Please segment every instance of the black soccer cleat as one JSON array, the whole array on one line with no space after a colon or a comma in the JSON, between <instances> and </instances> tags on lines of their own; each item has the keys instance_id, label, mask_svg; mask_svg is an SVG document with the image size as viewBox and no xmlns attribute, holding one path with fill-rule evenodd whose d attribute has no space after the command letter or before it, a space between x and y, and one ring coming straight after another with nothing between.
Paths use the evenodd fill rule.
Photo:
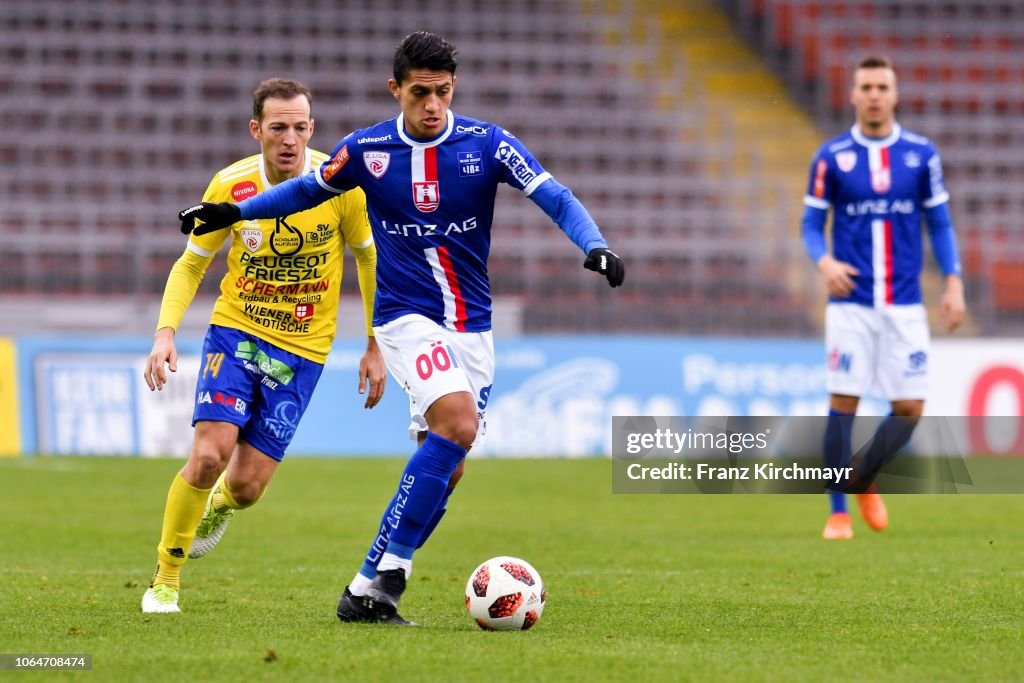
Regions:
<instances>
[{"instance_id":1,"label":"black soccer cleat","mask_svg":"<svg viewBox=\"0 0 1024 683\"><path fill-rule=\"evenodd\" d=\"M337 606L337 617L344 623L383 623L389 625L416 626L415 622L410 622L401 617L395 609L390 616L384 618L374 607L374 602L365 596L354 596L351 592L350 587L346 586Z\"/></svg>"},{"instance_id":2,"label":"black soccer cleat","mask_svg":"<svg viewBox=\"0 0 1024 683\"><path fill-rule=\"evenodd\" d=\"M406 577L403 569L397 568L383 571L378 571L377 575L368 586L364 597L370 609L374 611L381 621L397 616L398 606L406 587Z\"/></svg>"}]
</instances>

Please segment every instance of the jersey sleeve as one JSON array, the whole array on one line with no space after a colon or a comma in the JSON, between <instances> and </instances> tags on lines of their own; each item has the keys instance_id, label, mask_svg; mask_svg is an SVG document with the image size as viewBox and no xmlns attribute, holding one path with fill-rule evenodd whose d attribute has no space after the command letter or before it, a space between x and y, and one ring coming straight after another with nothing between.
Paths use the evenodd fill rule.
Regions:
<instances>
[{"instance_id":1,"label":"jersey sleeve","mask_svg":"<svg viewBox=\"0 0 1024 683\"><path fill-rule=\"evenodd\" d=\"M372 324L376 291L376 274L377 256L367 215L365 195L359 188L345 194L342 200L344 204L342 208L343 213L341 225L346 244L355 258L358 283L364 308L366 329L368 336L373 336Z\"/></svg>"},{"instance_id":2,"label":"jersey sleeve","mask_svg":"<svg viewBox=\"0 0 1024 683\"><path fill-rule=\"evenodd\" d=\"M835 176L828 159L826 148L821 148L812 161L809 176L808 189L803 201L805 206L827 211L833 204L835 191Z\"/></svg>"},{"instance_id":3,"label":"jersey sleeve","mask_svg":"<svg viewBox=\"0 0 1024 683\"><path fill-rule=\"evenodd\" d=\"M317 183L326 190L336 194L349 190L358 185L358 179L356 173L356 164L350 164L352 156L356 154L356 145L355 134L351 134L338 143L330 157L314 171Z\"/></svg>"},{"instance_id":4,"label":"jersey sleeve","mask_svg":"<svg viewBox=\"0 0 1024 683\"><path fill-rule=\"evenodd\" d=\"M491 137L491 158L497 172L498 180L524 192L525 196L530 196L534 190L551 177L523 144L509 132L495 125Z\"/></svg>"},{"instance_id":5,"label":"jersey sleeve","mask_svg":"<svg viewBox=\"0 0 1024 683\"><path fill-rule=\"evenodd\" d=\"M944 183L944 177L941 158L937 150L933 146L929 146L930 153L920 180L920 188L921 206L925 209L929 209L949 201L949 195Z\"/></svg>"}]
</instances>

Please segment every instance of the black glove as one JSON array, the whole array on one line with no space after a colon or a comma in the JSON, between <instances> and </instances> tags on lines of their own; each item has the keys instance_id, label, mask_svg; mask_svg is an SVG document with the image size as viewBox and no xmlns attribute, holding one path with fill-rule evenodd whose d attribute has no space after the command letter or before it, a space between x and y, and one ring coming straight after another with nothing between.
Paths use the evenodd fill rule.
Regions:
<instances>
[{"instance_id":1,"label":"black glove","mask_svg":"<svg viewBox=\"0 0 1024 683\"><path fill-rule=\"evenodd\" d=\"M181 232L186 235L191 234L198 236L225 228L241 220L241 212L235 204L229 202L219 203L204 202L179 212L178 216L181 223ZM202 222L196 227L196 219Z\"/></svg>"},{"instance_id":2,"label":"black glove","mask_svg":"<svg viewBox=\"0 0 1024 683\"><path fill-rule=\"evenodd\" d=\"M586 269L600 273L606 277L610 286L614 288L622 285L624 280L624 263L620 257L607 248L595 248L589 252L583 264Z\"/></svg>"}]
</instances>

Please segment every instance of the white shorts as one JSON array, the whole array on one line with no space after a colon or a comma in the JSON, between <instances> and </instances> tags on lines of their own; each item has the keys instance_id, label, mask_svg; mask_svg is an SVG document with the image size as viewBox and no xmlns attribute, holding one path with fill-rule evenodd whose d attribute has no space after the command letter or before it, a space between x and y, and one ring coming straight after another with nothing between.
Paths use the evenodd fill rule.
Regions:
<instances>
[{"instance_id":1,"label":"white shorts","mask_svg":"<svg viewBox=\"0 0 1024 683\"><path fill-rule=\"evenodd\" d=\"M923 305L897 305L877 308L845 303L829 303L826 308L825 339L827 358L827 386L829 393L861 397L876 390L880 397L890 401L925 399L928 386L928 359L930 336L926 311Z\"/></svg>"},{"instance_id":2,"label":"white shorts","mask_svg":"<svg viewBox=\"0 0 1024 683\"><path fill-rule=\"evenodd\" d=\"M424 414L434 401L447 394L459 392L470 392L476 404L479 424L474 446L480 445L486 432L486 408L493 380L495 364L492 333L488 331L479 333L459 332L447 329L421 315L409 314L374 328L375 336L389 370L397 383L403 387L410 399L410 437L415 440L421 432L427 431L428 427Z\"/></svg>"}]
</instances>

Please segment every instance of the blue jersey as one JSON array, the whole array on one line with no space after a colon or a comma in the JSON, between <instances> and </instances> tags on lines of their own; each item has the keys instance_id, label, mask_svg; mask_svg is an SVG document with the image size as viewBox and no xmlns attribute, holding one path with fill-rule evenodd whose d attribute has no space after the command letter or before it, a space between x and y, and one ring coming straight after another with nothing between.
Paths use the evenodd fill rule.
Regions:
<instances>
[{"instance_id":1,"label":"blue jersey","mask_svg":"<svg viewBox=\"0 0 1024 683\"><path fill-rule=\"evenodd\" d=\"M905 130L896 123L890 136L879 140L865 137L856 125L848 132L829 141L819 149L811 165L808 189L804 205L825 211L833 209L832 241L834 259L852 264L860 273L854 277L855 288L850 297L832 300L872 306L918 304L922 302L919 276L923 265L922 213L949 201L949 196L944 185L941 160L935 147L928 139Z\"/></svg>"},{"instance_id":2,"label":"blue jersey","mask_svg":"<svg viewBox=\"0 0 1024 683\"><path fill-rule=\"evenodd\" d=\"M514 135L490 123L459 116L449 111L446 130L435 139L424 141L412 138L404 131L402 115L352 133L339 143L331 156L315 173L319 186L336 194L359 186L366 194L369 219L377 249L377 291L374 324L379 325L411 312L423 315L452 330L477 332L491 329L491 297L487 267L495 197L498 183L506 183L530 195L551 177Z\"/></svg>"}]
</instances>

